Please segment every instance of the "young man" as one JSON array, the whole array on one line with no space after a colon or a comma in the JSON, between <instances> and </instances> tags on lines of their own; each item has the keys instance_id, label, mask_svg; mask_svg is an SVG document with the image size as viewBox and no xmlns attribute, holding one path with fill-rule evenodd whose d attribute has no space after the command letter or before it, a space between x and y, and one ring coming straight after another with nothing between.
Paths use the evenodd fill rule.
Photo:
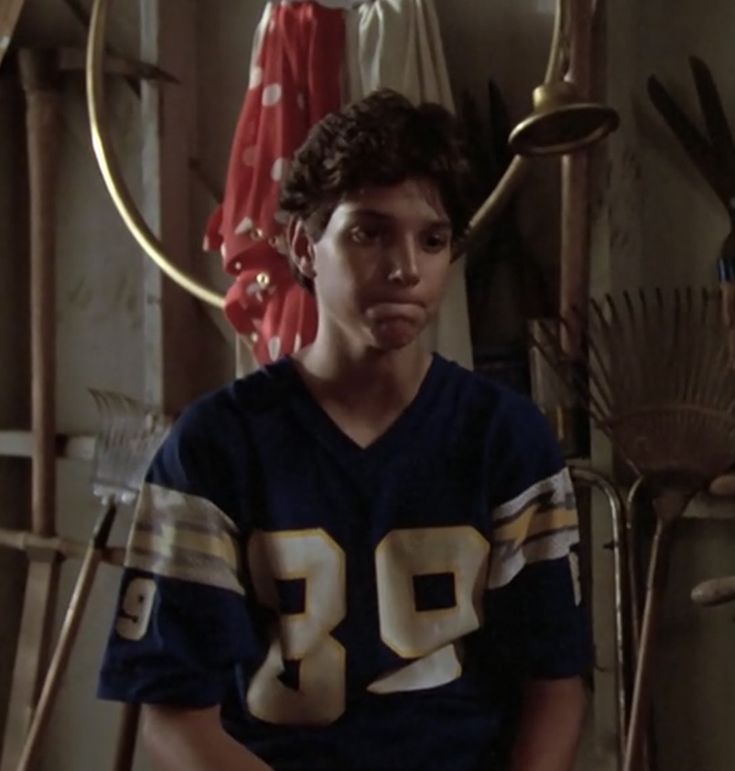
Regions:
<instances>
[{"instance_id":1,"label":"young man","mask_svg":"<svg viewBox=\"0 0 735 771\"><path fill-rule=\"evenodd\" d=\"M313 345L197 402L183 415L151 467L131 533L117 616L102 671L100 696L144 703L144 740L159 771L335 770L570 771L585 703L580 676L588 667L589 646L573 577L571 549L578 538L570 479L543 418L530 402L420 348L419 335L439 305L456 237L466 226L466 170L452 117L437 106L414 107L402 97L384 90L318 123L297 156L284 189L281 206L293 216L291 239L294 268L317 298L320 325Z\"/></svg>"}]
</instances>

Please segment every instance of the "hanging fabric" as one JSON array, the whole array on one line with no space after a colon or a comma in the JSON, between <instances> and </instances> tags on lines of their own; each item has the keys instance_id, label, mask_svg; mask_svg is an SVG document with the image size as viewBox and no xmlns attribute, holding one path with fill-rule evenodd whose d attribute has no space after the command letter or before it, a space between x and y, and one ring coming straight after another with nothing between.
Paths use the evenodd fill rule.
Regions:
<instances>
[{"instance_id":1,"label":"hanging fabric","mask_svg":"<svg viewBox=\"0 0 735 771\"><path fill-rule=\"evenodd\" d=\"M250 341L256 362L265 363L294 352L314 338L317 320L314 298L297 284L289 271L284 234L285 217L278 209L279 187L291 157L306 136L309 128L327 113L382 87L392 87L415 102L436 101L453 111L454 107L435 8L432 0L293 0L267 3L253 40L249 86L235 133L228 170L224 202L209 218L204 249L221 251L224 269L236 278L226 295L225 314L236 330ZM445 297L437 317L423 335L426 346L467 367L473 367L463 259L453 264Z\"/></svg>"},{"instance_id":2,"label":"hanging fabric","mask_svg":"<svg viewBox=\"0 0 735 771\"><path fill-rule=\"evenodd\" d=\"M314 297L297 285L289 270L284 230L286 219L278 209L279 185L287 172L290 159L305 138L310 127L329 112L341 107L340 80L345 36L343 10L327 8L315 2L267 4L254 36L248 89L239 118L229 160L224 200L211 216L206 229L204 249L221 251L225 271L236 278L225 299L225 314L237 331L251 341L254 358L262 364L294 352L313 339L317 327Z\"/></svg>"},{"instance_id":3,"label":"hanging fabric","mask_svg":"<svg viewBox=\"0 0 735 771\"><path fill-rule=\"evenodd\" d=\"M349 9L362 2L367 2L370 0L317 0L319 4L329 8ZM269 2L273 4L282 3L295 3L306 2L309 0L269 0Z\"/></svg>"},{"instance_id":4,"label":"hanging fabric","mask_svg":"<svg viewBox=\"0 0 735 771\"><path fill-rule=\"evenodd\" d=\"M401 93L415 103L426 101L437 102L453 112L454 107L437 16L432 0L374 0L361 3L345 13L347 67L349 100L358 100L377 88L391 88Z\"/></svg>"},{"instance_id":5,"label":"hanging fabric","mask_svg":"<svg viewBox=\"0 0 735 771\"><path fill-rule=\"evenodd\" d=\"M345 13L346 41L347 101L354 101L379 88L387 87L395 89L417 104L424 101L437 102L453 112L454 107L438 22L433 0L373 0L361 4ZM453 263L447 288L437 317L424 334L425 346L468 368L473 369L473 361L465 277L465 259L461 258Z\"/></svg>"}]
</instances>

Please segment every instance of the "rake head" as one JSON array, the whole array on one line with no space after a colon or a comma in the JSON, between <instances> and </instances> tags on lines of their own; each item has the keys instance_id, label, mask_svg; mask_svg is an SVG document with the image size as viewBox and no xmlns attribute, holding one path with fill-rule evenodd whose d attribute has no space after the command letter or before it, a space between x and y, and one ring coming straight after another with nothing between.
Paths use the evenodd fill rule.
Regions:
<instances>
[{"instance_id":1,"label":"rake head","mask_svg":"<svg viewBox=\"0 0 735 771\"><path fill-rule=\"evenodd\" d=\"M99 412L100 424L96 439L92 486L94 495L104 501L127 505L133 502L141 486L146 470L156 451L164 439L170 425L169 419L160 412L126 396L114 392L89 389Z\"/></svg>"},{"instance_id":2,"label":"rake head","mask_svg":"<svg viewBox=\"0 0 735 771\"><path fill-rule=\"evenodd\" d=\"M584 346L587 352L586 367L572 361L563 353L560 337L564 323L540 325L532 342L577 393L592 418L636 473L649 476L676 474L699 485L721 474L735 462L735 372L731 365L727 336L721 322L722 297L718 291L686 289L665 293L661 290L625 292L620 296L605 295L601 301L591 300L587 314ZM575 322L584 316L577 311Z\"/></svg>"}]
</instances>

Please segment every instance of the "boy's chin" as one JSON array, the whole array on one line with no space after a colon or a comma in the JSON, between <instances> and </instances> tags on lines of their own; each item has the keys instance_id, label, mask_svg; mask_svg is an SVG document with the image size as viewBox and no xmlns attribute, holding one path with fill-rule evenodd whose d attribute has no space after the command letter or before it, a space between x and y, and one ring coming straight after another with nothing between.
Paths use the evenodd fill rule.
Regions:
<instances>
[{"instance_id":1,"label":"boy's chin","mask_svg":"<svg viewBox=\"0 0 735 771\"><path fill-rule=\"evenodd\" d=\"M415 324L401 320L397 321L384 322L373 327L371 331L374 345L378 350L389 351L399 350L408 346L415 342L422 331L422 327Z\"/></svg>"}]
</instances>

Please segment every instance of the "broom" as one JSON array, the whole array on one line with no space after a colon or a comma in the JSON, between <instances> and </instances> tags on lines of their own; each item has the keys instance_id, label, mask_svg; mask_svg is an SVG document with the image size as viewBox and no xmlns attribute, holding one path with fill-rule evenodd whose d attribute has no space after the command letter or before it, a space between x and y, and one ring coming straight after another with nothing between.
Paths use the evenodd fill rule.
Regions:
<instances>
[{"instance_id":1,"label":"broom","mask_svg":"<svg viewBox=\"0 0 735 771\"><path fill-rule=\"evenodd\" d=\"M729 365L728 339L721 323L722 297L719 291L686 289L665 293L661 290L624 292L618 298L608 294L601 301L591 300L587 315L576 310L577 318L588 318L584 342L588 357L585 366L566 357L561 346L561 332L568 324L539 324L532 343L579 394L594 423L609 439L622 459L639 478L636 489L649 489L657 523L651 546L624 762L624 771L640 769L643 730L649 716L651 697L651 663L662 595L665 588L673 527L695 495L735 463L735 373Z\"/></svg>"}]
</instances>

